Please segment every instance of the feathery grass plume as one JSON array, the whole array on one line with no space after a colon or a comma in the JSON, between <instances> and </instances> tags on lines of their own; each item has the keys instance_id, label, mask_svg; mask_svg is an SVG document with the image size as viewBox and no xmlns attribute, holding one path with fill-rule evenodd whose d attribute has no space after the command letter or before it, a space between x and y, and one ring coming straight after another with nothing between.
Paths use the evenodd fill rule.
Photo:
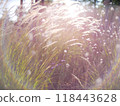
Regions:
<instances>
[{"instance_id":1,"label":"feathery grass plume","mask_svg":"<svg viewBox=\"0 0 120 106\"><path fill-rule=\"evenodd\" d=\"M100 10L96 8L96 12L94 14L94 9L88 6L83 6L78 2L68 1L70 2L62 1L54 2L47 6L37 5L32 6L32 7L27 14L15 23L12 24L10 33L8 33L9 25L10 27L10 22L7 22L2 40L2 44L3 48L2 50L3 54L3 59L4 67L6 71L4 71L4 78L6 89L96 89L101 87L102 84L102 89L105 89L104 84L107 77L111 79L114 77L110 77L111 73L114 76L115 71L118 67L119 61L114 65L117 56L116 43L119 38L119 32L120 34L119 26L119 16L117 11L110 10L106 18L106 14L102 14L105 10L101 8ZM108 18L113 14L118 17L114 18ZM108 85L112 82L107 81ZM109 86L107 89L111 89Z\"/></svg>"}]
</instances>

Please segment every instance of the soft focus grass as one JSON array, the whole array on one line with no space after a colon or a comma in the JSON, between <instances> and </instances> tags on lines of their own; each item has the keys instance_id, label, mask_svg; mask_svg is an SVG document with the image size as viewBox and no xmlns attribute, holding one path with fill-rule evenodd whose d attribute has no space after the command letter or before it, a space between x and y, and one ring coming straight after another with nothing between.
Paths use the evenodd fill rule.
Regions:
<instances>
[{"instance_id":1,"label":"soft focus grass","mask_svg":"<svg viewBox=\"0 0 120 106\"><path fill-rule=\"evenodd\" d=\"M79 5L75 4L57 3L52 3L49 7L43 6L32 7L25 17L20 17L16 23L11 23L4 18L1 21L1 34L0 38L1 42L0 48L1 60L0 68L1 72L0 74L1 82L4 86L5 89L119 89L119 85L115 84L119 82L119 77L114 73L119 73L119 59L116 59L117 54L116 47L117 39L119 39L119 26L118 21L114 16L112 20L108 18L106 22L105 10L98 10L99 14L92 12L95 10L85 6L85 10L80 8L80 3ZM4 32L2 27L6 21L7 22ZM113 15L112 9L111 9L108 17L112 17L110 16ZM96 81L99 77L103 81L98 83ZM116 11L114 13L116 17L118 13ZM4 37L2 36L3 31ZM74 16L72 15L74 12ZM114 70L111 72L109 71Z\"/></svg>"}]
</instances>

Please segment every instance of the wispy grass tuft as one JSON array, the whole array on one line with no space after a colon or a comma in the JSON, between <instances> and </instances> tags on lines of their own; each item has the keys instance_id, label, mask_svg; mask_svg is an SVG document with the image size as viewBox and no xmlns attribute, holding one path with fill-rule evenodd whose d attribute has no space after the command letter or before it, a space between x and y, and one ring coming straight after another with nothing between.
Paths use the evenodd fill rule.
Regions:
<instances>
[{"instance_id":1,"label":"wispy grass tuft","mask_svg":"<svg viewBox=\"0 0 120 106\"><path fill-rule=\"evenodd\" d=\"M113 9L109 10L108 15L103 8L95 10L88 6L81 6L81 4L77 2L72 2L68 3L64 2L54 2L47 6L36 5L32 7L24 17L20 16L17 22L11 22L5 18L2 20L3 24L1 26L1 36L0 41L2 42L0 54L2 54L2 64L0 67L0 69L3 75L1 75L6 89L68 89L114 89L116 82L120 79L119 77L116 79L115 73L119 73L119 61L118 50L120 45L118 42L120 32L119 28L119 19L118 10L113 11ZM109 18L113 13L114 13L114 18ZM4 25L5 30L2 29ZM8 29L11 31L8 33ZM119 90L119 87L115 88ZM7 24L5 25L5 21ZM112 87L110 86L112 83Z\"/></svg>"}]
</instances>

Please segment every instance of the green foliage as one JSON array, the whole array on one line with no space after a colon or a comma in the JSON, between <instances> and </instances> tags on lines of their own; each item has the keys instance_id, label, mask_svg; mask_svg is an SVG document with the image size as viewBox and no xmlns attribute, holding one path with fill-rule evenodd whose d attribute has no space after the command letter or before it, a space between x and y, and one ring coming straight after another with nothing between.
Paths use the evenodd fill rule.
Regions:
<instances>
[{"instance_id":1,"label":"green foliage","mask_svg":"<svg viewBox=\"0 0 120 106\"><path fill-rule=\"evenodd\" d=\"M112 2L117 5L120 5L120 0L113 0Z\"/></svg>"}]
</instances>

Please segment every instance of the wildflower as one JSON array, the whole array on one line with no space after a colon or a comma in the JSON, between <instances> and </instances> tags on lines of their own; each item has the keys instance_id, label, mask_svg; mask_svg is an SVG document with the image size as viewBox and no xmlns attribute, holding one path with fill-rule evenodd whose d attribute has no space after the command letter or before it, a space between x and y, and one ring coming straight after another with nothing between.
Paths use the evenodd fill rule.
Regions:
<instances>
[{"instance_id":1,"label":"wildflower","mask_svg":"<svg viewBox=\"0 0 120 106\"><path fill-rule=\"evenodd\" d=\"M85 57L88 57L89 55L89 53L87 51L85 54Z\"/></svg>"},{"instance_id":2,"label":"wildflower","mask_svg":"<svg viewBox=\"0 0 120 106\"><path fill-rule=\"evenodd\" d=\"M109 36L112 38L113 38L113 35Z\"/></svg>"},{"instance_id":3,"label":"wildflower","mask_svg":"<svg viewBox=\"0 0 120 106\"><path fill-rule=\"evenodd\" d=\"M45 22L45 19L42 19L42 22Z\"/></svg>"},{"instance_id":4,"label":"wildflower","mask_svg":"<svg viewBox=\"0 0 120 106\"><path fill-rule=\"evenodd\" d=\"M89 38L85 39L88 41L91 41L91 39Z\"/></svg>"},{"instance_id":5,"label":"wildflower","mask_svg":"<svg viewBox=\"0 0 120 106\"><path fill-rule=\"evenodd\" d=\"M103 59L100 59L100 64L104 63L103 62Z\"/></svg>"},{"instance_id":6,"label":"wildflower","mask_svg":"<svg viewBox=\"0 0 120 106\"><path fill-rule=\"evenodd\" d=\"M61 62L65 62L65 60L61 60Z\"/></svg>"},{"instance_id":7,"label":"wildflower","mask_svg":"<svg viewBox=\"0 0 120 106\"><path fill-rule=\"evenodd\" d=\"M109 52L109 54L112 54L112 52Z\"/></svg>"},{"instance_id":8,"label":"wildflower","mask_svg":"<svg viewBox=\"0 0 120 106\"><path fill-rule=\"evenodd\" d=\"M96 53L99 54L98 50Z\"/></svg>"},{"instance_id":9,"label":"wildflower","mask_svg":"<svg viewBox=\"0 0 120 106\"><path fill-rule=\"evenodd\" d=\"M95 46L97 46L96 42L94 45Z\"/></svg>"},{"instance_id":10,"label":"wildflower","mask_svg":"<svg viewBox=\"0 0 120 106\"><path fill-rule=\"evenodd\" d=\"M106 42L104 42L103 45L104 47L106 44Z\"/></svg>"},{"instance_id":11,"label":"wildflower","mask_svg":"<svg viewBox=\"0 0 120 106\"><path fill-rule=\"evenodd\" d=\"M64 50L64 53L67 53L67 50Z\"/></svg>"},{"instance_id":12,"label":"wildflower","mask_svg":"<svg viewBox=\"0 0 120 106\"><path fill-rule=\"evenodd\" d=\"M67 62L66 64L66 68L69 68L70 66Z\"/></svg>"},{"instance_id":13,"label":"wildflower","mask_svg":"<svg viewBox=\"0 0 120 106\"><path fill-rule=\"evenodd\" d=\"M102 9L101 14L103 14L104 16L105 12L104 9L103 11Z\"/></svg>"},{"instance_id":14,"label":"wildflower","mask_svg":"<svg viewBox=\"0 0 120 106\"><path fill-rule=\"evenodd\" d=\"M112 7L109 9L112 11L114 11L114 8Z\"/></svg>"},{"instance_id":15,"label":"wildflower","mask_svg":"<svg viewBox=\"0 0 120 106\"><path fill-rule=\"evenodd\" d=\"M99 86L102 82L102 78L98 78L96 81L96 85Z\"/></svg>"},{"instance_id":16,"label":"wildflower","mask_svg":"<svg viewBox=\"0 0 120 106\"><path fill-rule=\"evenodd\" d=\"M114 18L117 20L120 18L117 16Z\"/></svg>"},{"instance_id":17,"label":"wildflower","mask_svg":"<svg viewBox=\"0 0 120 106\"><path fill-rule=\"evenodd\" d=\"M57 64L52 67L50 68L53 69L55 68L60 65Z\"/></svg>"}]
</instances>

